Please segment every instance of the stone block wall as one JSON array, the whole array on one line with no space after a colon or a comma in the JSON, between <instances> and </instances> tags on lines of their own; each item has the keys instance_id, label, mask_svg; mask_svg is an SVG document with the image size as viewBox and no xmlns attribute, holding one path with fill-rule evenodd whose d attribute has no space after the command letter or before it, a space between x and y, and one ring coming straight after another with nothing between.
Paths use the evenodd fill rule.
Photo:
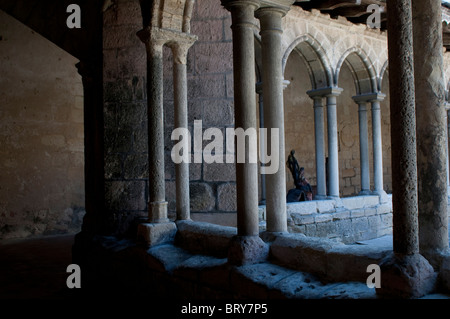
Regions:
<instances>
[{"instance_id":1,"label":"stone block wall","mask_svg":"<svg viewBox=\"0 0 450 319\"><path fill-rule=\"evenodd\" d=\"M187 69L188 99L188 123L192 138L194 121L201 120L203 132L209 128L218 128L223 132L225 149L225 128L234 127L233 78L231 24L231 17L228 11L221 6L220 1L209 1L196 1L191 19L191 33L198 35L198 40L191 48L188 55ZM192 218L197 220L210 221L215 220L219 223L229 225L235 225L235 214L236 207L235 166L224 161L224 163L190 163L190 194ZM166 151L166 180L167 198L171 215L175 214L175 168L170 156L171 150L176 141L170 141L170 135L173 129L174 122L173 115L172 55L169 49L165 49L164 74L164 99ZM208 144L209 140L202 141L203 147Z\"/></svg>"},{"instance_id":2,"label":"stone block wall","mask_svg":"<svg viewBox=\"0 0 450 319\"><path fill-rule=\"evenodd\" d=\"M75 64L79 61L49 41L4 12L0 10L0 181L0 240L26 237L80 232L84 212L84 162L83 85Z\"/></svg>"},{"instance_id":3,"label":"stone block wall","mask_svg":"<svg viewBox=\"0 0 450 319\"><path fill-rule=\"evenodd\" d=\"M340 200L326 200L292 203L287 203L288 227L289 233L301 233L307 236L333 239L346 244L350 244L355 242L377 238L386 235L392 234L392 208L391 195L387 203L380 203L378 196L360 196L356 197L344 198ZM264 222L264 207L260 206L260 220Z\"/></svg>"},{"instance_id":4,"label":"stone block wall","mask_svg":"<svg viewBox=\"0 0 450 319\"><path fill-rule=\"evenodd\" d=\"M142 19L139 1L121 0L109 7L104 13L103 44L103 52L104 62L103 69L104 95L105 191L105 204L111 218L119 233L125 232L136 218L147 215L148 156L146 82L146 57L145 46L135 34L142 28Z\"/></svg>"}]
</instances>

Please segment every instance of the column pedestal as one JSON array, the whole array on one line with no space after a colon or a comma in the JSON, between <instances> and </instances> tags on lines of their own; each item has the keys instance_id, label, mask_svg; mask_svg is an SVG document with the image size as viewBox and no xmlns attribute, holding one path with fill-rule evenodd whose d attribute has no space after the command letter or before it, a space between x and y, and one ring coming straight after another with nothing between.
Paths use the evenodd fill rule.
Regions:
<instances>
[{"instance_id":1,"label":"column pedestal","mask_svg":"<svg viewBox=\"0 0 450 319\"><path fill-rule=\"evenodd\" d=\"M255 11L260 5L260 1L250 0L222 0L222 5L231 12L232 22L233 53L234 92L235 114L235 128L250 129L256 130L255 62L254 42L255 16ZM245 144L245 163L236 163L237 215L237 225L238 235L233 238L229 250L229 262L233 264L242 264L260 262L261 258L254 256L267 256L268 248L259 237L258 190L258 163L249 163L250 151L257 150L256 145Z\"/></svg>"},{"instance_id":2,"label":"column pedestal","mask_svg":"<svg viewBox=\"0 0 450 319\"><path fill-rule=\"evenodd\" d=\"M381 288L376 288L379 295L412 298L420 297L430 292L435 282L434 269L419 253L418 220L417 173L416 140L415 93L413 58L411 52L413 53L411 4L411 0L389 0L388 19L389 82L391 92L398 92L390 96L391 123L395 123L391 128L392 154L392 178L394 182L392 199L393 203L393 254L389 256L380 264L381 272Z\"/></svg>"}]
</instances>

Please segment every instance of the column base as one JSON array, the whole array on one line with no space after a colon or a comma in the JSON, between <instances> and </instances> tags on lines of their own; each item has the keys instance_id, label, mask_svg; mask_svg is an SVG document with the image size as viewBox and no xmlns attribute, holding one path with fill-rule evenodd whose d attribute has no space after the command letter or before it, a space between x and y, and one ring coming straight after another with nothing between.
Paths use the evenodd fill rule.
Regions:
<instances>
[{"instance_id":1,"label":"column base","mask_svg":"<svg viewBox=\"0 0 450 319\"><path fill-rule=\"evenodd\" d=\"M314 198L314 200L326 200L327 198L327 196L325 195L316 195Z\"/></svg>"},{"instance_id":2,"label":"column base","mask_svg":"<svg viewBox=\"0 0 450 319\"><path fill-rule=\"evenodd\" d=\"M169 222L169 219L167 218L168 214L168 202L164 201L160 201L162 202L151 202L148 204L149 216L149 223L165 223Z\"/></svg>"},{"instance_id":3,"label":"column base","mask_svg":"<svg viewBox=\"0 0 450 319\"><path fill-rule=\"evenodd\" d=\"M376 289L376 293L382 297L393 298L419 298L429 293L434 290L437 280L437 274L427 260L421 254L405 255L393 254L388 256L380 263L381 275L381 287Z\"/></svg>"},{"instance_id":4,"label":"column base","mask_svg":"<svg viewBox=\"0 0 450 319\"><path fill-rule=\"evenodd\" d=\"M449 248L441 250L437 249L431 249L427 250L421 249L420 250L421 255L425 257L428 261L434 268L434 269L439 270L444 260L449 259L450 261L450 250Z\"/></svg>"},{"instance_id":5,"label":"column base","mask_svg":"<svg viewBox=\"0 0 450 319\"><path fill-rule=\"evenodd\" d=\"M342 207L344 206L342 202L342 199L338 196L332 196L330 195L326 198L329 200L333 200L335 203L336 208Z\"/></svg>"},{"instance_id":6,"label":"column base","mask_svg":"<svg viewBox=\"0 0 450 319\"><path fill-rule=\"evenodd\" d=\"M269 246L258 236L234 236L231 240L230 245L228 251L228 261L230 264L238 266L258 263L268 259L269 251Z\"/></svg>"},{"instance_id":7,"label":"column base","mask_svg":"<svg viewBox=\"0 0 450 319\"><path fill-rule=\"evenodd\" d=\"M358 196L363 196L372 195L372 192L369 190L361 190L358 194Z\"/></svg>"},{"instance_id":8,"label":"column base","mask_svg":"<svg viewBox=\"0 0 450 319\"><path fill-rule=\"evenodd\" d=\"M388 197L387 193L383 190L374 190L372 193L372 195L376 195L379 196L380 204L383 204L388 202Z\"/></svg>"},{"instance_id":9,"label":"column base","mask_svg":"<svg viewBox=\"0 0 450 319\"><path fill-rule=\"evenodd\" d=\"M266 243L270 243L276 240L278 237L284 235L282 234L286 234L286 232L278 232L264 231L260 233L260 238Z\"/></svg>"},{"instance_id":10,"label":"column base","mask_svg":"<svg viewBox=\"0 0 450 319\"><path fill-rule=\"evenodd\" d=\"M165 243L171 242L174 240L177 229L176 224L172 222L168 222L164 223L143 223L138 225L137 238L138 242L142 242L148 247L150 247Z\"/></svg>"}]
</instances>

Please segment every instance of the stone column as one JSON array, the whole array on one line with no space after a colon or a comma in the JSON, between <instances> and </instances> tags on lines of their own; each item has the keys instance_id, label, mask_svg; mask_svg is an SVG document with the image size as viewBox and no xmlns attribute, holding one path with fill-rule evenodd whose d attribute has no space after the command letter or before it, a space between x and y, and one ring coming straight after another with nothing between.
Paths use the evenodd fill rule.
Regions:
<instances>
[{"instance_id":1,"label":"stone column","mask_svg":"<svg viewBox=\"0 0 450 319\"><path fill-rule=\"evenodd\" d=\"M197 39L193 36L190 37L186 36L186 40L182 42L178 41L170 45L173 53L173 59L174 63L173 68L174 98L174 129L181 128L188 129L188 117L187 94L187 70L186 66L187 60L187 54L189 49ZM190 220L189 173L189 163L183 161L179 164L175 164L176 178L176 208L177 220ZM183 140L185 150L189 149L189 141Z\"/></svg>"},{"instance_id":2,"label":"stone column","mask_svg":"<svg viewBox=\"0 0 450 319\"><path fill-rule=\"evenodd\" d=\"M157 43L151 43L147 47L148 61L147 86L148 93L147 97L148 101L148 131L149 163L149 222L156 223L168 221L167 214L167 203L165 199L165 178L164 155L164 139L163 94L163 46L162 42L154 41Z\"/></svg>"},{"instance_id":3,"label":"stone column","mask_svg":"<svg viewBox=\"0 0 450 319\"><path fill-rule=\"evenodd\" d=\"M316 169L317 189L317 193L314 199L321 200L326 199L327 195L326 188L326 180L325 157L325 149L324 126L324 116L323 105L322 101L324 97L320 95L316 95L317 92L313 90L306 93L314 100L314 116L315 138L315 149Z\"/></svg>"},{"instance_id":4,"label":"stone column","mask_svg":"<svg viewBox=\"0 0 450 319\"><path fill-rule=\"evenodd\" d=\"M388 34L389 76L390 91L397 93L390 96L391 124L392 167L393 193L393 253L380 263L381 273L381 288L376 288L378 293L384 295L393 295L397 297L418 297L427 293L432 289L435 279L432 267L424 257L419 254L418 227L417 180L416 143L415 93L414 79L412 29L411 0L390 0L388 13Z\"/></svg>"},{"instance_id":5,"label":"stone column","mask_svg":"<svg viewBox=\"0 0 450 319\"><path fill-rule=\"evenodd\" d=\"M450 195L450 103L447 102L445 103L446 107L447 115L446 119L447 129L447 142L446 146L447 150L447 194L448 198Z\"/></svg>"},{"instance_id":6,"label":"stone column","mask_svg":"<svg viewBox=\"0 0 450 319\"><path fill-rule=\"evenodd\" d=\"M334 199L339 198L339 173L338 150L338 142L337 119L337 113L336 104L337 96L339 96L343 89L334 87L329 89L325 96L327 99L327 121L328 145L329 167L328 169L329 173L329 197Z\"/></svg>"},{"instance_id":7,"label":"stone column","mask_svg":"<svg viewBox=\"0 0 450 319\"><path fill-rule=\"evenodd\" d=\"M84 114L84 156L85 166L84 170L85 174L85 207L86 213L83 219L82 229L83 233L101 234L109 232L111 228L109 217L106 213L105 204L105 179L104 137L103 92L103 80L102 57L102 49L100 43L100 47L92 48L92 60L86 61L81 61L76 64L79 73L82 77L84 106L83 110Z\"/></svg>"},{"instance_id":8,"label":"stone column","mask_svg":"<svg viewBox=\"0 0 450 319\"><path fill-rule=\"evenodd\" d=\"M256 93L258 94L259 98L258 102L259 112L259 118L260 124L259 122L260 132L259 136L260 140L259 144L260 146L260 160L263 164L264 162L264 153L261 149L263 146L265 142L265 137L264 133L261 129L265 127L264 124L264 108L263 101L262 82L258 82L256 85ZM265 174L260 174L260 181L261 199L260 204L266 205L265 204L266 200Z\"/></svg>"},{"instance_id":9,"label":"stone column","mask_svg":"<svg viewBox=\"0 0 450 319\"><path fill-rule=\"evenodd\" d=\"M172 239L176 231L176 227L174 223L169 223L167 208L168 204L165 198L165 178L164 155L164 128L163 105L163 46L168 40L160 29L148 27L138 32L138 36L146 44L147 62L147 85L148 139L149 184L148 223L140 224L138 230L138 238L146 242L149 247Z\"/></svg>"},{"instance_id":10,"label":"stone column","mask_svg":"<svg viewBox=\"0 0 450 319\"><path fill-rule=\"evenodd\" d=\"M370 95L368 100L371 104L372 116L372 128L373 150L374 183L374 193L380 197L380 202L383 203L387 202L387 195L384 190L383 179L382 138L381 121L381 112L380 103L385 97L385 95L380 93L376 93L371 95Z\"/></svg>"},{"instance_id":11,"label":"stone column","mask_svg":"<svg viewBox=\"0 0 450 319\"><path fill-rule=\"evenodd\" d=\"M360 164L361 184L361 188L360 195L370 195L370 175L369 156L368 133L367 106L367 99L364 95L353 97L354 101L358 104L359 126L359 133L360 155Z\"/></svg>"},{"instance_id":12,"label":"stone column","mask_svg":"<svg viewBox=\"0 0 450 319\"><path fill-rule=\"evenodd\" d=\"M447 139L446 132L445 88L444 79L442 28L442 10L440 1L425 2L418 0L412 0L414 57L417 123L417 158L418 180L420 253L429 259L432 264L436 266L441 261L433 260L449 248L447 204L448 204L446 167L447 167L446 149Z\"/></svg>"},{"instance_id":13,"label":"stone column","mask_svg":"<svg viewBox=\"0 0 450 319\"><path fill-rule=\"evenodd\" d=\"M255 66L254 37L255 22L254 13L259 6L259 1L251 0L222 0L222 5L231 12L232 22L233 54L234 93L235 113L235 127L245 129L256 130ZM268 257L268 247L259 236L258 193L258 163L252 163L248 161L251 149L257 150L256 145L251 146L247 142L245 146L246 163L236 163L237 212L237 227L238 235L231 241L228 258L229 262L233 264L244 264L258 262Z\"/></svg>"},{"instance_id":14,"label":"stone column","mask_svg":"<svg viewBox=\"0 0 450 319\"><path fill-rule=\"evenodd\" d=\"M264 125L267 129L268 136L270 136L273 129L278 129L279 138L275 146L271 144L272 138L267 138L267 146L270 151L265 153L280 157L278 161L280 166L276 172L265 177L266 189L266 206L267 232L287 232L286 199L286 170L284 169L285 157L284 118L283 91L282 54L281 50L282 18L288 11L290 7L284 8L268 6L269 7L262 7L256 11L256 16L260 21L261 29L260 33L261 37L262 64L264 105Z\"/></svg>"}]
</instances>

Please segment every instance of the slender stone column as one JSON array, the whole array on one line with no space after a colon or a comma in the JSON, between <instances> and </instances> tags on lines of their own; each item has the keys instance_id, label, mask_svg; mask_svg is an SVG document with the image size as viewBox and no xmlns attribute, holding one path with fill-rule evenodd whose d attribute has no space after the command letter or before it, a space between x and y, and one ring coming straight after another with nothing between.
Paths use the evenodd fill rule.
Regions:
<instances>
[{"instance_id":1,"label":"slender stone column","mask_svg":"<svg viewBox=\"0 0 450 319\"><path fill-rule=\"evenodd\" d=\"M164 154L164 139L163 94L163 41L147 41L147 87L148 93L147 97L148 109L148 150L149 172L149 222L153 223L168 222L167 209L167 202L165 198L165 177Z\"/></svg>"},{"instance_id":2,"label":"slender stone column","mask_svg":"<svg viewBox=\"0 0 450 319\"><path fill-rule=\"evenodd\" d=\"M444 72L442 46L442 10L440 1L433 1L429 2L417 0L412 0L414 59L416 95L417 129L417 158L418 180L420 252L434 265L440 264L435 258L449 248L447 204L448 204L446 166L447 168L446 149L447 140L445 120L446 116L445 105L445 88L443 76Z\"/></svg>"},{"instance_id":3,"label":"slender stone column","mask_svg":"<svg viewBox=\"0 0 450 319\"><path fill-rule=\"evenodd\" d=\"M317 193L314 199L321 200L326 199L327 195L326 190L326 180L325 157L325 148L324 127L324 123L323 96L319 95L315 95L315 91L308 91L307 93L314 101L314 115L315 137L315 149L316 169L317 189Z\"/></svg>"},{"instance_id":4,"label":"slender stone column","mask_svg":"<svg viewBox=\"0 0 450 319\"><path fill-rule=\"evenodd\" d=\"M235 109L235 127L245 129L256 130L255 62L254 41L254 33L255 25L254 12L259 6L259 1L251 0L222 0L222 5L231 12L232 22L233 52L234 97ZM245 163L236 163L237 211L237 226L238 236L234 237L231 243L228 256L229 262L233 264L242 264L258 262L268 257L268 247L259 236L258 191L258 163L249 163L250 150L257 150L256 145L249 145L253 140L248 138L249 142L245 146Z\"/></svg>"},{"instance_id":5,"label":"slender stone column","mask_svg":"<svg viewBox=\"0 0 450 319\"><path fill-rule=\"evenodd\" d=\"M329 167L328 169L329 173L329 197L334 198L339 198L339 173L338 150L338 141L337 120L337 116L336 101L342 90L341 88L330 88L328 93L325 95L327 99L327 121L328 145Z\"/></svg>"},{"instance_id":6,"label":"slender stone column","mask_svg":"<svg viewBox=\"0 0 450 319\"><path fill-rule=\"evenodd\" d=\"M381 112L380 103L385 97L385 95L380 93L375 93L369 97L369 102L371 102L372 118L372 127L373 149L374 182L374 193L380 197L380 202L385 203L387 200L387 195L385 191L384 192L383 179L382 141L381 120Z\"/></svg>"},{"instance_id":7,"label":"slender stone column","mask_svg":"<svg viewBox=\"0 0 450 319\"><path fill-rule=\"evenodd\" d=\"M163 100L163 47L169 38L163 31L157 28L147 27L137 33L138 37L146 44L147 62L147 102L148 124L148 147L149 181L148 185L149 191L148 216L148 222L138 225L138 240L144 241L148 246L152 246L172 240L176 232L176 224L169 222L167 211L168 202L165 199L165 178L164 155L164 135Z\"/></svg>"},{"instance_id":8,"label":"slender stone column","mask_svg":"<svg viewBox=\"0 0 450 319\"><path fill-rule=\"evenodd\" d=\"M264 117L265 125L269 137L274 128L279 130L278 132L279 138L276 145L271 145L272 139L267 138L267 146L270 151L265 154L271 154L279 157L278 163L285 163L284 113L283 96L283 85L281 41L282 29L281 21L287 10L283 8L273 7L262 7L256 11L256 17L260 20L261 28L260 32L261 36L263 75ZM275 173L267 175L265 179L266 187L266 204L267 232L287 232L286 201L286 179L284 167L280 167Z\"/></svg>"},{"instance_id":9,"label":"slender stone column","mask_svg":"<svg viewBox=\"0 0 450 319\"><path fill-rule=\"evenodd\" d=\"M433 288L435 277L432 267L424 257L419 254L418 227L417 178L416 149L415 89L414 80L412 29L411 0L390 0L388 14L388 50L390 71L389 76L390 91L397 93L390 96L391 124L392 167L393 193L393 253L381 262L381 288L377 288L377 293L384 295L394 295L398 297L418 297L427 293Z\"/></svg>"},{"instance_id":10,"label":"slender stone column","mask_svg":"<svg viewBox=\"0 0 450 319\"><path fill-rule=\"evenodd\" d=\"M367 106L367 100L365 96L356 96L352 98L358 104L359 126L359 133L360 155L360 164L361 184L361 188L360 195L370 195L370 177L369 156L368 133Z\"/></svg>"},{"instance_id":11,"label":"slender stone column","mask_svg":"<svg viewBox=\"0 0 450 319\"><path fill-rule=\"evenodd\" d=\"M259 146L260 144L260 160L263 164L265 161L264 157L264 153L261 149L263 146L265 142L265 138L264 131L260 129L265 128L264 123L264 111L262 82L258 82L256 85L256 93L258 94L259 98L258 102L259 112L259 122L260 132L259 136L260 140ZM266 193L265 178L265 174L261 174L260 177L261 200L260 203L261 204L265 205L266 201Z\"/></svg>"},{"instance_id":12,"label":"slender stone column","mask_svg":"<svg viewBox=\"0 0 450 319\"><path fill-rule=\"evenodd\" d=\"M174 96L174 118L175 122L174 129L183 128L188 129L188 117L187 94L187 70L186 66L188 50L196 40L196 37L192 36L186 36L186 40L182 42L178 41L170 45L172 49L174 65L173 66ZM189 180L189 163L183 161L180 163L175 165L176 177L176 208L177 220L190 220L190 214ZM184 145L183 149L188 150L190 144L188 140L183 140Z\"/></svg>"}]
</instances>

